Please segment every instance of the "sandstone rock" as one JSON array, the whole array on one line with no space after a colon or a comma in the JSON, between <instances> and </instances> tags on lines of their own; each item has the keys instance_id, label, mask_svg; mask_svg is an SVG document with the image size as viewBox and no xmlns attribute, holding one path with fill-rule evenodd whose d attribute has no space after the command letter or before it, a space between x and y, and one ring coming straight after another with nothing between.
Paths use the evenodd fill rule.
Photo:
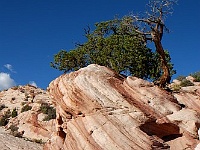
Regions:
<instances>
[{"instance_id":1,"label":"sandstone rock","mask_svg":"<svg viewBox=\"0 0 200 150\"><path fill-rule=\"evenodd\" d=\"M23 140L25 139L15 137L11 135L2 128L0 128L0 149L3 150L42 150L43 145L39 144L33 142Z\"/></svg>"},{"instance_id":2,"label":"sandstone rock","mask_svg":"<svg viewBox=\"0 0 200 150\"><path fill-rule=\"evenodd\" d=\"M179 103L184 105L184 106L197 111L198 112L200 112L200 86L189 86L187 87L182 87L182 91L181 89L180 93L177 93L173 95L177 98L177 100Z\"/></svg>"},{"instance_id":3,"label":"sandstone rock","mask_svg":"<svg viewBox=\"0 0 200 150\"><path fill-rule=\"evenodd\" d=\"M180 85L181 81L180 81L176 79L175 78L172 82L172 83Z\"/></svg>"},{"instance_id":4,"label":"sandstone rock","mask_svg":"<svg viewBox=\"0 0 200 150\"><path fill-rule=\"evenodd\" d=\"M23 133L23 137L32 140L41 140L45 142L51 137L51 133L55 130L55 119L53 120L47 121L43 121L42 116L44 117L44 114L40 112L40 108L42 103L48 103L49 105L53 105L52 104L51 100L47 92L43 90L30 85L25 85L27 86L17 86L0 92L0 105L5 105L5 109L4 107L0 112L0 117L4 115L9 109L11 113L15 107L18 113L19 114L15 117L10 117L9 122L6 126L7 130L8 129L12 126L14 126L18 128L17 132L19 132ZM21 112L22 108L27 105L31 106L31 109L27 111L23 112Z\"/></svg>"},{"instance_id":5,"label":"sandstone rock","mask_svg":"<svg viewBox=\"0 0 200 150\"><path fill-rule=\"evenodd\" d=\"M199 109L197 106L195 109L184 100L182 102L178 97L178 93L174 98L173 94L161 89L149 82L135 77L129 77L125 78L117 74L108 68L96 65L90 65L73 73L62 75L50 83L48 90L52 98L57 110L56 125L56 132L53 133L51 138L44 147L44 149L54 150L58 149L71 150L92 150L96 149L115 150L136 150L165 149L176 150L189 149L194 149L199 142L197 133L199 126L200 119L199 114ZM188 108L183 109L183 104Z\"/></svg>"},{"instance_id":6,"label":"sandstone rock","mask_svg":"<svg viewBox=\"0 0 200 150\"><path fill-rule=\"evenodd\" d=\"M187 76L186 79L192 82L194 82L195 78L194 80L194 77L190 76Z\"/></svg>"},{"instance_id":7,"label":"sandstone rock","mask_svg":"<svg viewBox=\"0 0 200 150\"><path fill-rule=\"evenodd\" d=\"M200 144L198 144L195 148L195 150L200 150Z\"/></svg>"}]
</instances>

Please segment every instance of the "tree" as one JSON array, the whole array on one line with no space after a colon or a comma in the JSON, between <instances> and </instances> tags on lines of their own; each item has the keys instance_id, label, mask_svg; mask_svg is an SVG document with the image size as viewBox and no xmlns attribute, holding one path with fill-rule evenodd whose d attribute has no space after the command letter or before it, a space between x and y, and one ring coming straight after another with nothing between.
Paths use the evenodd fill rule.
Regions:
<instances>
[{"instance_id":1,"label":"tree","mask_svg":"<svg viewBox=\"0 0 200 150\"><path fill-rule=\"evenodd\" d=\"M168 14L172 13L172 6L178 1L176 0L150 0L149 4L148 5L149 10L147 10L146 15L146 17L141 17L141 18L136 15L132 15L133 23L134 24L127 24L130 26L134 26L135 30L138 34L143 37L144 41L153 41L157 52L159 54L161 63L161 67L163 72L162 76L160 77L157 83L159 86L164 87L165 87L167 83L169 83L171 78L170 73L170 69L168 64L167 61L166 55L161 42L163 36L164 30L168 32L169 32L164 22L165 19Z\"/></svg>"},{"instance_id":2,"label":"tree","mask_svg":"<svg viewBox=\"0 0 200 150\"><path fill-rule=\"evenodd\" d=\"M125 17L121 19L116 19L95 24L95 29L92 33L89 26L85 31L85 35L88 41L83 44L77 44L76 49L69 51L62 50L54 56L54 62L51 62L51 67L55 68L61 71L67 72L74 71L93 63L105 66L110 68L121 74L130 75L136 76L144 79L148 79L157 80L161 76L162 72L160 69L161 64L159 61L159 55L151 51L151 49L147 48L144 40L143 35L136 33L134 26L128 26L127 24L133 24L133 18L129 17ZM174 74L173 65L170 61L170 56L166 50L167 58L167 62L170 67L171 76Z\"/></svg>"}]
</instances>

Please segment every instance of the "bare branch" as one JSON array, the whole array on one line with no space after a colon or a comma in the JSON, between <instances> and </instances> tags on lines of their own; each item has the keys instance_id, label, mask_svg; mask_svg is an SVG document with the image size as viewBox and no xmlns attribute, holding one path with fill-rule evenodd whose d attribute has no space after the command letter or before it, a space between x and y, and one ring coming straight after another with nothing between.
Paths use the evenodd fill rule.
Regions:
<instances>
[{"instance_id":1,"label":"bare branch","mask_svg":"<svg viewBox=\"0 0 200 150\"><path fill-rule=\"evenodd\" d=\"M169 31L164 23L164 21L168 14L170 14L173 12L173 8L172 6L177 3L177 0L150 0L149 4L146 6L148 6L148 10L146 13L147 16L145 18L139 19L138 18L140 17L134 17L134 19L138 22L143 22L145 25L142 27L145 28L147 24L149 26L151 34L150 40L151 40L154 42L156 50L160 56L160 59L162 63L162 68L163 74L159 80L159 82L160 86L164 87L170 80L170 77L169 68L167 64L166 57L162 45L161 40L162 42L163 32L165 31L169 32ZM137 32L145 36L144 38L145 40L149 40L149 37L144 35L143 32Z\"/></svg>"},{"instance_id":2,"label":"bare branch","mask_svg":"<svg viewBox=\"0 0 200 150\"><path fill-rule=\"evenodd\" d=\"M89 25L87 25L87 28L84 28L84 31L86 35L90 34L90 30L91 30Z\"/></svg>"}]
</instances>

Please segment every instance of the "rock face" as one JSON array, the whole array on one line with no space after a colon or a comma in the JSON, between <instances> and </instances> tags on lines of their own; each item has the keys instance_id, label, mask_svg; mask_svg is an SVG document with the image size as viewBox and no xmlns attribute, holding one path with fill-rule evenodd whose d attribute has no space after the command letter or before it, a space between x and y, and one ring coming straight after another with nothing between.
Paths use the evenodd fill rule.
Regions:
<instances>
[{"instance_id":1,"label":"rock face","mask_svg":"<svg viewBox=\"0 0 200 150\"><path fill-rule=\"evenodd\" d=\"M1 127L0 130L0 149L3 150L42 150L42 145L38 144L28 141L26 141L20 138L14 137L13 136L8 133L10 132L5 132Z\"/></svg>"},{"instance_id":2,"label":"rock face","mask_svg":"<svg viewBox=\"0 0 200 150\"><path fill-rule=\"evenodd\" d=\"M45 104L52 105L51 99L50 98L47 92L43 90L30 85L25 85L27 86L17 86L0 92L0 123L5 129L10 131L12 135L19 137L21 137L34 141L38 141L45 142L51 137L51 133L56 130L55 129L55 119L49 120L50 121L46 121L42 120L48 115L42 113L40 109L41 109L41 105L45 103ZM4 114L9 114L8 118L5 120L8 120L8 123L4 124L3 120L1 119L6 115ZM17 114L13 113L14 109ZM1 144L2 140L1 142L0 140L0 146Z\"/></svg>"},{"instance_id":3,"label":"rock face","mask_svg":"<svg viewBox=\"0 0 200 150\"><path fill-rule=\"evenodd\" d=\"M57 150L55 149L74 150L103 150L135 150L166 149L175 150L194 149L199 142L198 130L200 126L200 113L199 105L200 99L199 86L195 87L198 89L192 91L187 89L187 100L181 92L174 94L161 89L149 82L135 77L123 77L110 70L108 68L96 65L90 65L73 73L62 75L50 83L48 90L56 107L57 116L56 119L56 132L53 133L51 138L46 144L44 149ZM193 107L192 104L198 104Z\"/></svg>"}]
</instances>

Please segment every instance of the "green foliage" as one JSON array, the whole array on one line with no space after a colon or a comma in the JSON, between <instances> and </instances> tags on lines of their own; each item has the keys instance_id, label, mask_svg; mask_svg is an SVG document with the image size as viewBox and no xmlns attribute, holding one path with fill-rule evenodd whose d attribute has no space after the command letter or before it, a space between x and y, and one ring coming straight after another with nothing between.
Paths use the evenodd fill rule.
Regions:
<instances>
[{"instance_id":1,"label":"green foliage","mask_svg":"<svg viewBox=\"0 0 200 150\"><path fill-rule=\"evenodd\" d=\"M43 143L42 139L34 139L31 141L39 144L43 144L44 142Z\"/></svg>"},{"instance_id":2,"label":"green foliage","mask_svg":"<svg viewBox=\"0 0 200 150\"><path fill-rule=\"evenodd\" d=\"M198 72L196 72L190 75L193 77L194 77L195 81L194 79L195 82L200 82L200 71Z\"/></svg>"},{"instance_id":3,"label":"green foliage","mask_svg":"<svg viewBox=\"0 0 200 150\"><path fill-rule=\"evenodd\" d=\"M179 92L181 88L181 86L177 84L174 84L172 88L173 92Z\"/></svg>"},{"instance_id":4,"label":"green foliage","mask_svg":"<svg viewBox=\"0 0 200 150\"><path fill-rule=\"evenodd\" d=\"M28 103L26 102L21 102L21 105L23 106Z\"/></svg>"},{"instance_id":5,"label":"green foliage","mask_svg":"<svg viewBox=\"0 0 200 150\"><path fill-rule=\"evenodd\" d=\"M24 105L21 110L21 112L24 112L32 109L32 106L26 105Z\"/></svg>"},{"instance_id":6,"label":"green foliage","mask_svg":"<svg viewBox=\"0 0 200 150\"><path fill-rule=\"evenodd\" d=\"M11 125L9 128L11 131L12 132L18 131L19 128L15 125Z\"/></svg>"},{"instance_id":7,"label":"green foliage","mask_svg":"<svg viewBox=\"0 0 200 150\"><path fill-rule=\"evenodd\" d=\"M180 84L181 87L193 86L194 84L190 81L186 79L183 79Z\"/></svg>"},{"instance_id":8,"label":"green foliage","mask_svg":"<svg viewBox=\"0 0 200 150\"><path fill-rule=\"evenodd\" d=\"M51 106L50 105L46 103L42 103L40 109L40 110L43 114L47 114L47 116L45 117L43 121L48 121L52 119L55 119L56 117L56 109Z\"/></svg>"},{"instance_id":9,"label":"green foliage","mask_svg":"<svg viewBox=\"0 0 200 150\"><path fill-rule=\"evenodd\" d=\"M186 77L181 75L176 78L176 79L180 81L184 80L185 78L186 80Z\"/></svg>"},{"instance_id":10,"label":"green foliage","mask_svg":"<svg viewBox=\"0 0 200 150\"><path fill-rule=\"evenodd\" d=\"M6 108L5 104L1 104L0 107L0 111L4 109L5 108Z\"/></svg>"},{"instance_id":11,"label":"green foliage","mask_svg":"<svg viewBox=\"0 0 200 150\"><path fill-rule=\"evenodd\" d=\"M154 65L155 65L153 69L153 72L151 72L151 76L152 75L150 79L156 80L160 78L163 73L162 69L161 71L162 65L160 61L160 57L158 53L156 52L155 51L153 59L154 61ZM170 73L170 77L171 79L172 75L176 74L176 70L172 69L174 68L174 64L171 63L171 58L169 53L166 49L164 52L165 52L166 61L169 68Z\"/></svg>"},{"instance_id":12,"label":"green foliage","mask_svg":"<svg viewBox=\"0 0 200 150\"><path fill-rule=\"evenodd\" d=\"M43 114L47 114L48 112L49 106L50 108L49 104L45 103L42 103L40 109L40 110Z\"/></svg>"},{"instance_id":13,"label":"green foliage","mask_svg":"<svg viewBox=\"0 0 200 150\"><path fill-rule=\"evenodd\" d=\"M16 137L22 138L23 134L23 132L19 133L21 132L18 132L18 128L19 129L16 125L12 125L8 128L11 130L11 134Z\"/></svg>"},{"instance_id":14,"label":"green foliage","mask_svg":"<svg viewBox=\"0 0 200 150\"><path fill-rule=\"evenodd\" d=\"M6 126L8 124L9 120L10 116L11 118L11 113L9 109L8 111L6 111L4 115L1 117L0 122L0 126Z\"/></svg>"},{"instance_id":15,"label":"green foliage","mask_svg":"<svg viewBox=\"0 0 200 150\"><path fill-rule=\"evenodd\" d=\"M4 117L1 117L0 122L0 126L6 126L8 124L9 120L6 116L2 116Z\"/></svg>"},{"instance_id":16,"label":"green foliage","mask_svg":"<svg viewBox=\"0 0 200 150\"><path fill-rule=\"evenodd\" d=\"M6 116L3 116L0 120L0 126L6 126L8 124L9 120Z\"/></svg>"},{"instance_id":17,"label":"green foliage","mask_svg":"<svg viewBox=\"0 0 200 150\"><path fill-rule=\"evenodd\" d=\"M15 109L17 108L14 108L11 114L12 118L16 117L18 114L17 110Z\"/></svg>"},{"instance_id":18,"label":"green foliage","mask_svg":"<svg viewBox=\"0 0 200 150\"><path fill-rule=\"evenodd\" d=\"M161 67L160 58L158 54L147 47L143 37L135 32L134 26L131 26L134 20L130 17L125 17L121 19L116 19L95 24L95 29L92 33L89 28L85 30L85 34L87 41L83 44L77 44L75 49L68 51L62 50L54 56L54 62L51 62L51 67L52 67L61 71L68 72L77 70L90 64L97 64L108 67L114 70L118 73L127 75L131 75L145 79L149 79L156 80L161 76L162 72L160 68ZM170 62L171 60L169 53L166 51L166 55L171 74L171 77L175 72L173 69L173 64Z\"/></svg>"}]
</instances>

